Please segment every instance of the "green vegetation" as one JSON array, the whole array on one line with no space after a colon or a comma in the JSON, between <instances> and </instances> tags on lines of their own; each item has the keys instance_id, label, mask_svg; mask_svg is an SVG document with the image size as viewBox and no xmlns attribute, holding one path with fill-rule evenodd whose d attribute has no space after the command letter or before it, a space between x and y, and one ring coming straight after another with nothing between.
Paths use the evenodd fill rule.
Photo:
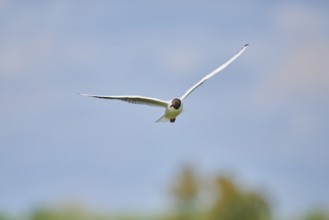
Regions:
<instances>
[{"instance_id":1,"label":"green vegetation","mask_svg":"<svg viewBox=\"0 0 329 220\"><path fill-rule=\"evenodd\" d=\"M180 175L177 183L173 190L177 208L174 220L217 220L221 219L226 220L270 220L271 216L270 207L266 198L258 192L240 190L229 177L219 176L208 182L197 177L197 176L191 168L185 168ZM199 195L202 191L206 191L207 194L213 197L211 202L204 202L210 205L203 205L199 199ZM211 185L210 190L204 189L201 186L204 185ZM198 208L199 204L202 208Z\"/></svg>"},{"instance_id":2,"label":"green vegetation","mask_svg":"<svg viewBox=\"0 0 329 220\"><path fill-rule=\"evenodd\" d=\"M54 208L43 208L35 210L28 217L14 218L0 214L0 220L96 220L271 220L272 218L270 202L263 194L259 192L241 188L230 178L226 176L219 176L208 179L204 179L197 175L193 169L189 167L185 167L174 180L171 192L171 196L173 200L172 208L167 213L155 215L142 215L131 213L123 214L119 215L114 213L105 213L107 214L94 213L78 205L70 205ZM295 219L298 220L329 220L329 216L325 212L319 211L315 211ZM200 195L207 195L205 199Z\"/></svg>"},{"instance_id":3,"label":"green vegetation","mask_svg":"<svg viewBox=\"0 0 329 220\"><path fill-rule=\"evenodd\" d=\"M303 220L329 220L329 216L328 213L323 212L325 211L318 210L316 211L314 211L308 214L301 218Z\"/></svg>"}]
</instances>

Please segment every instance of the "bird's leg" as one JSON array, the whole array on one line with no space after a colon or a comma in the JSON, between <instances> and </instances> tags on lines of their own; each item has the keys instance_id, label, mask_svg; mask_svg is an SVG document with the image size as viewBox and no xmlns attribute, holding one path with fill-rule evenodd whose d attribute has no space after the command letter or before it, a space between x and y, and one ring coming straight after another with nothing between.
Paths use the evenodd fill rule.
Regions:
<instances>
[{"instance_id":1,"label":"bird's leg","mask_svg":"<svg viewBox=\"0 0 329 220\"><path fill-rule=\"evenodd\" d=\"M169 122L174 123L176 119L176 118L173 118L169 120L171 121Z\"/></svg>"}]
</instances>

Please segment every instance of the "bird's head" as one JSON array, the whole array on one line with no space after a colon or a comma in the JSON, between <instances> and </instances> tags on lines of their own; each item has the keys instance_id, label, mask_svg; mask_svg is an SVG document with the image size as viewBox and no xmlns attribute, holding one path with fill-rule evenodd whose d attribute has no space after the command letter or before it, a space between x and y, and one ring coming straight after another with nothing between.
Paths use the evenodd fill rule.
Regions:
<instances>
[{"instance_id":1,"label":"bird's head","mask_svg":"<svg viewBox=\"0 0 329 220\"><path fill-rule=\"evenodd\" d=\"M170 107L172 107L176 109L179 109L181 105L181 100L177 98L176 98L174 99L173 99Z\"/></svg>"}]
</instances>

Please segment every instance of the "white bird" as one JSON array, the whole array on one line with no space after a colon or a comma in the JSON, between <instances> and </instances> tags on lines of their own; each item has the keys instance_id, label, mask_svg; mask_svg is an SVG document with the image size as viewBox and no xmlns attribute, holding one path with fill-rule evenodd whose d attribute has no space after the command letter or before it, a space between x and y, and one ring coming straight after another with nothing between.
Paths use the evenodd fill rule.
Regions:
<instances>
[{"instance_id":1,"label":"white bird","mask_svg":"<svg viewBox=\"0 0 329 220\"><path fill-rule=\"evenodd\" d=\"M242 54L246 50L249 45L247 44L242 48L233 56L223 64L208 74L195 84L191 87L179 98L175 98L169 101L165 101L160 99L141 96L106 96L102 95L80 94L86 96L97 98L108 99L114 99L124 101L129 103L147 105L161 107L165 108L165 112L163 116L159 118L156 122L165 122L169 121L173 123L178 115L182 112L183 108L182 101L193 91L198 87L204 83L205 81L214 76L224 69Z\"/></svg>"}]
</instances>

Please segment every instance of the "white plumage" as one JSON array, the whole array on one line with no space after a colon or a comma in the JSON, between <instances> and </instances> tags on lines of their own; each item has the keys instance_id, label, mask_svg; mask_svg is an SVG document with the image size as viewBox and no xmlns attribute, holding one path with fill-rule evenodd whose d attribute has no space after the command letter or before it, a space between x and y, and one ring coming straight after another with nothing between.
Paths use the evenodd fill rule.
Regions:
<instances>
[{"instance_id":1,"label":"white plumage","mask_svg":"<svg viewBox=\"0 0 329 220\"><path fill-rule=\"evenodd\" d=\"M168 101L165 101L160 99L148 97L132 95L133 96L106 96L102 95L80 94L86 96L97 98L108 99L119 100L124 101L129 103L147 105L161 107L165 108L165 114L155 122L164 122L166 121L175 122L176 117L182 112L183 108L182 101L198 87L204 83L205 81L219 73L240 56L247 48L249 44L247 44L241 49L233 56L223 64L208 74L196 83L185 92L180 98L176 98Z\"/></svg>"}]
</instances>

